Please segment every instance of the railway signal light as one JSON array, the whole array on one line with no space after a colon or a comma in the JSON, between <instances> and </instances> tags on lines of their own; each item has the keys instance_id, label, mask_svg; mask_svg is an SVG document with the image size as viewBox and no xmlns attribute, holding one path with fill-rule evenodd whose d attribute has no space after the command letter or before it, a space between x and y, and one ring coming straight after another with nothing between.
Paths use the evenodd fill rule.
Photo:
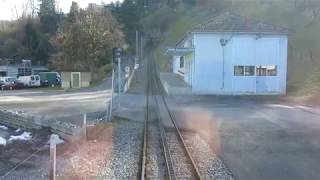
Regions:
<instances>
[{"instance_id":1,"label":"railway signal light","mask_svg":"<svg viewBox=\"0 0 320 180\"><path fill-rule=\"evenodd\" d=\"M122 57L123 53L123 49L121 48L113 48L113 63L118 64L120 58Z\"/></svg>"}]
</instances>

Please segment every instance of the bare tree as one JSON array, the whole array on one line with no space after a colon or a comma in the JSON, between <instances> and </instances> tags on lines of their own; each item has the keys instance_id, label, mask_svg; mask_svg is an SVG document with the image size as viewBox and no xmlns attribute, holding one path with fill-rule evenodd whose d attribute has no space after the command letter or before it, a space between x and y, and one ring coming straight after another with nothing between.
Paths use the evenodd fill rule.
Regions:
<instances>
[{"instance_id":1,"label":"bare tree","mask_svg":"<svg viewBox=\"0 0 320 180\"><path fill-rule=\"evenodd\" d=\"M35 17L38 10L38 6L35 0L28 0L28 9L30 10L30 14L33 19Z\"/></svg>"},{"instance_id":2,"label":"bare tree","mask_svg":"<svg viewBox=\"0 0 320 180\"><path fill-rule=\"evenodd\" d=\"M313 21L317 18L319 17L320 13L320 1L316 0L307 0L307 3L308 7L310 10L312 14Z\"/></svg>"},{"instance_id":3,"label":"bare tree","mask_svg":"<svg viewBox=\"0 0 320 180\"><path fill-rule=\"evenodd\" d=\"M12 15L14 19L18 19L20 17L19 14L18 10L16 5L15 4L13 8L11 8Z\"/></svg>"}]
</instances>

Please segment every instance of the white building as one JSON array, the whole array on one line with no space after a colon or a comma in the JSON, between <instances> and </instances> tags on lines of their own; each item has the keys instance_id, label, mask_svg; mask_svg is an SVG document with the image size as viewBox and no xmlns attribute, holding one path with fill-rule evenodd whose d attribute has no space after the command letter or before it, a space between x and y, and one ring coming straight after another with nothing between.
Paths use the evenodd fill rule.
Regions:
<instances>
[{"instance_id":1,"label":"white building","mask_svg":"<svg viewBox=\"0 0 320 180\"><path fill-rule=\"evenodd\" d=\"M48 68L44 66L38 65L32 65L31 60L26 60L24 59L20 62L22 63L10 63L10 60L3 60L2 62L0 58L0 77L7 77L5 76L11 77L28 76L32 75L36 75L40 73L41 72L47 72L48 70Z\"/></svg>"},{"instance_id":2,"label":"white building","mask_svg":"<svg viewBox=\"0 0 320 180\"><path fill-rule=\"evenodd\" d=\"M179 42L175 48L169 48L166 53L173 56L172 68L174 73L178 74L191 88L193 93L198 94L286 94L287 70L287 48L288 40L287 36L288 30L283 28L278 27L260 22L251 20L229 13L225 13L218 16L207 23L194 28Z\"/></svg>"}]
</instances>

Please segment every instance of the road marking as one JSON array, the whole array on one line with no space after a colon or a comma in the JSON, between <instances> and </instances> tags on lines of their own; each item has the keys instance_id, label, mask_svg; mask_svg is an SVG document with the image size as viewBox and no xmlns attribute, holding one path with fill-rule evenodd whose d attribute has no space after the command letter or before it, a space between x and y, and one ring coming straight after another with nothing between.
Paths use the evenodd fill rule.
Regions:
<instances>
[{"instance_id":1,"label":"road marking","mask_svg":"<svg viewBox=\"0 0 320 180\"><path fill-rule=\"evenodd\" d=\"M265 106L275 108L283 108L290 109L294 109L295 107L287 105L279 104L268 104Z\"/></svg>"}]
</instances>

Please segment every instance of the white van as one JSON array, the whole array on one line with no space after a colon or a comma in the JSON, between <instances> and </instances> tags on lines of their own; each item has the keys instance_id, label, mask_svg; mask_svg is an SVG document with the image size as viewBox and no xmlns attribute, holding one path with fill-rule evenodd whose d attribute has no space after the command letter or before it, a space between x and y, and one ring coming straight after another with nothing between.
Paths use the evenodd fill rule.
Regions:
<instances>
[{"instance_id":1,"label":"white van","mask_svg":"<svg viewBox=\"0 0 320 180\"><path fill-rule=\"evenodd\" d=\"M29 87L40 87L40 76L38 75L32 75L30 76L21 76L17 79L20 81L26 86Z\"/></svg>"}]
</instances>

